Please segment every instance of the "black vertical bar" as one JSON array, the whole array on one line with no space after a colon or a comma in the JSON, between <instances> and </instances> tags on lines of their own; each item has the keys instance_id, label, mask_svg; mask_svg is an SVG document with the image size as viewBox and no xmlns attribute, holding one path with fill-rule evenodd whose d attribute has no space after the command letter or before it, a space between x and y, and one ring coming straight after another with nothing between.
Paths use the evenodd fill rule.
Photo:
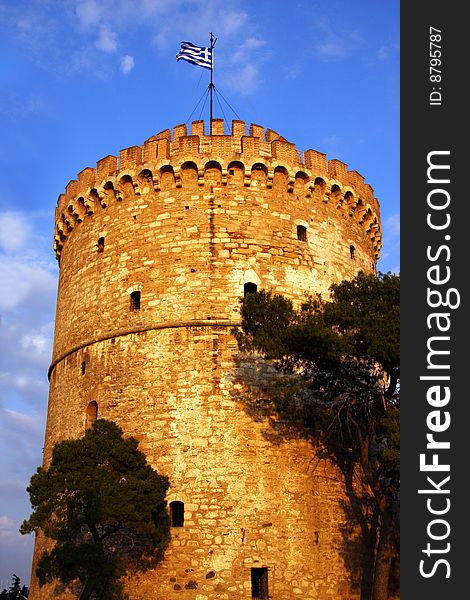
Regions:
<instances>
[{"instance_id":1,"label":"black vertical bar","mask_svg":"<svg viewBox=\"0 0 470 600\"><path fill-rule=\"evenodd\" d=\"M464 82L467 78L469 51L466 42L468 35L463 5L439 0L428 0L423 5L404 1L401 5L401 252L403 259L401 269L402 294L401 449L401 600L435 600L464 598L468 587L468 539L470 534L467 493L470 422L467 375L468 371L468 296L467 292L469 200L467 186L467 150L469 123Z\"/></svg>"},{"instance_id":2,"label":"black vertical bar","mask_svg":"<svg viewBox=\"0 0 470 600\"><path fill-rule=\"evenodd\" d=\"M213 90L214 86L213 81L213 57L214 39L213 34L214 33L210 32L210 38L211 60L211 67L210 72L211 76L209 88L210 90L210 135L212 135L212 130L213 108Z\"/></svg>"}]
</instances>

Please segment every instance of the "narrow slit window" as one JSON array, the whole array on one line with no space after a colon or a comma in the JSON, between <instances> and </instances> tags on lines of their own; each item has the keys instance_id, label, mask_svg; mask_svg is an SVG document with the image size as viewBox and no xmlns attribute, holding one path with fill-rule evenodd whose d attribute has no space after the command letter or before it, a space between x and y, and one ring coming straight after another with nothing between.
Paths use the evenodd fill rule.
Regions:
<instances>
[{"instance_id":1,"label":"narrow slit window","mask_svg":"<svg viewBox=\"0 0 470 600\"><path fill-rule=\"evenodd\" d=\"M94 422L97 420L98 416L98 405L96 401L91 401L88 405L86 411L86 425L85 423L86 429L87 429L91 428Z\"/></svg>"},{"instance_id":2,"label":"narrow slit window","mask_svg":"<svg viewBox=\"0 0 470 600\"><path fill-rule=\"evenodd\" d=\"M131 312L140 310L141 296L141 295L140 291L133 291L130 295L130 310Z\"/></svg>"},{"instance_id":3,"label":"narrow slit window","mask_svg":"<svg viewBox=\"0 0 470 600\"><path fill-rule=\"evenodd\" d=\"M257 291L257 286L255 283L251 282L248 282L244 284L244 295L256 293Z\"/></svg>"},{"instance_id":4,"label":"narrow slit window","mask_svg":"<svg viewBox=\"0 0 470 600\"><path fill-rule=\"evenodd\" d=\"M350 245L350 257L351 259L355 259L355 249L354 245Z\"/></svg>"},{"instance_id":5,"label":"narrow slit window","mask_svg":"<svg viewBox=\"0 0 470 600\"><path fill-rule=\"evenodd\" d=\"M297 228L297 239L300 241L306 242L307 240L307 231L306 227L302 225L298 225Z\"/></svg>"},{"instance_id":6,"label":"narrow slit window","mask_svg":"<svg viewBox=\"0 0 470 600\"><path fill-rule=\"evenodd\" d=\"M97 248L98 252L103 252L104 250L105 243L105 239L104 237L100 237L98 240Z\"/></svg>"},{"instance_id":7,"label":"narrow slit window","mask_svg":"<svg viewBox=\"0 0 470 600\"><path fill-rule=\"evenodd\" d=\"M85 375L86 369L86 361L82 361L81 366L81 372L82 376Z\"/></svg>"},{"instance_id":8,"label":"narrow slit window","mask_svg":"<svg viewBox=\"0 0 470 600\"><path fill-rule=\"evenodd\" d=\"M184 503L180 501L174 501L170 503L170 509L171 527L184 527Z\"/></svg>"},{"instance_id":9,"label":"narrow slit window","mask_svg":"<svg viewBox=\"0 0 470 600\"><path fill-rule=\"evenodd\" d=\"M251 577L252 599L255 600L268 600L268 570L265 566L261 568L251 568Z\"/></svg>"}]
</instances>

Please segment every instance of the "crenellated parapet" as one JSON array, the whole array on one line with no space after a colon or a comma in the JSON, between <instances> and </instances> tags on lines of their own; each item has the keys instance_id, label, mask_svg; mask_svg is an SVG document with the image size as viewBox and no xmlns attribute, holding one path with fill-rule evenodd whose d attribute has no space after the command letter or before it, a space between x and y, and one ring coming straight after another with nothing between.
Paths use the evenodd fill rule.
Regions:
<instances>
[{"instance_id":1,"label":"crenellated parapet","mask_svg":"<svg viewBox=\"0 0 470 600\"><path fill-rule=\"evenodd\" d=\"M357 171L349 170L347 164L335 159L327 160L326 155L315 150L297 151L296 146L274 131L252 123L247 130L245 121L233 120L230 134L225 133L223 119L212 119L212 135L207 134L208 125L201 121L193 121L190 132L185 124L175 126L172 131L167 129L151 137L141 146L133 146L120 151L119 156L107 156L98 161L95 168L87 167L79 173L76 180L71 180L57 201L54 244L57 259L71 230L98 210L116 202L125 202L127 198L177 189L194 191L234 185L246 188L262 185L268 189L284 185L287 203L294 202L301 196L309 200L313 205L317 202L333 205L339 214L351 218L362 226L371 240L376 259L379 258L381 245L380 210L372 188Z\"/></svg>"}]
</instances>

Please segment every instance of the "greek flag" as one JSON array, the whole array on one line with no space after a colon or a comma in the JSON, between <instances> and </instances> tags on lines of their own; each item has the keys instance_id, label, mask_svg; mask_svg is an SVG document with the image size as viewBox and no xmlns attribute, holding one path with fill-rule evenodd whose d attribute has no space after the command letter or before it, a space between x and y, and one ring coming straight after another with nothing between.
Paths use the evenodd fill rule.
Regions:
<instances>
[{"instance_id":1,"label":"greek flag","mask_svg":"<svg viewBox=\"0 0 470 600\"><path fill-rule=\"evenodd\" d=\"M197 46L189 42L182 42L180 51L176 56L176 60L178 61L182 59L188 62L205 68L212 69L212 48L202 47Z\"/></svg>"}]
</instances>

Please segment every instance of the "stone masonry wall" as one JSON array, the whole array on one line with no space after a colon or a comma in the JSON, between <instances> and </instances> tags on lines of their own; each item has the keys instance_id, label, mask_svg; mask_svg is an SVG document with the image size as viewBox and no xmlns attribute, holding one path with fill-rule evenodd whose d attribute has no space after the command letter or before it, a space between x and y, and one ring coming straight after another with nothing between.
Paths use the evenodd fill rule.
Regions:
<instances>
[{"instance_id":1,"label":"stone masonry wall","mask_svg":"<svg viewBox=\"0 0 470 600\"><path fill-rule=\"evenodd\" d=\"M55 250L61 265L44 460L48 463L54 442L83 434L88 403L97 402L98 416L116 421L129 436L134 434L152 466L171 479L168 501L184 501L185 526L172 528L170 544L160 567L129 579L126 586L131 599L174 600L251 599L251 567L268 567L269 598L281 600L296 598L358 599L363 551L358 542L358 530L350 524L344 478L332 464L319 458L307 435L292 435L273 413L266 390L274 374L257 359L240 356L230 330L239 320L239 304L246 282L284 294L298 303L312 291L327 296L331 283L354 277L359 270L374 271L381 244L378 204L371 189L357 173L311 149L301 158L294 146L275 133L253 124L247 137L244 122L232 122L232 136L224 135L222 122L214 120L212 137L204 135L204 123L196 122L189 137L183 125L152 137L144 145L122 150L120 158L106 157L93 169L85 169L60 197L56 214ZM51 586L40 589L32 578L31 600L56 597ZM131 310L131 292L140 292L140 310ZM34 556L45 546L39 536ZM66 591L57 598L74 598Z\"/></svg>"}]
</instances>

